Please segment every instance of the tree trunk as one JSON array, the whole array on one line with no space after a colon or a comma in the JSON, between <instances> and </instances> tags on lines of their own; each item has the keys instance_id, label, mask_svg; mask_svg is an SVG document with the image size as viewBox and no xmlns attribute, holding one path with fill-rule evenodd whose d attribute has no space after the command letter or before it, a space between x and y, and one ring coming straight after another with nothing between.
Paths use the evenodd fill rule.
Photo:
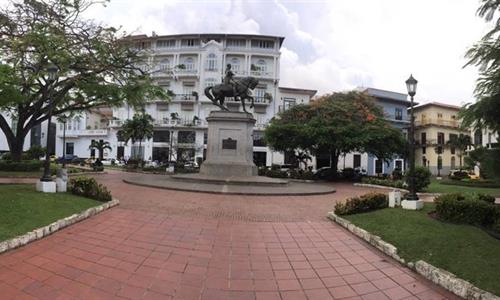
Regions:
<instances>
[{"instance_id":1,"label":"tree trunk","mask_svg":"<svg viewBox=\"0 0 500 300\"><path fill-rule=\"evenodd\" d=\"M339 155L336 150L331 150L330 153L330 166L331 168L334 172L334 174L337 174L338 167L338 163Z\"/></svg>"},{"instance_id":2,"label":"tree trunk","mask_svg":"<svg viewBox=\"0 0 500 300\"><path fill-rule=\"evenodd\" d=\"M98 149L99 153L99 160L102 161L103 159L103 153L104 149L102 148L100 148Z\"/></svg>"},{"instance_id":3,"label":"tree trunk","mask_svg":"<svg viewBox=\"0 0 500 300\"><path fill-rule=\"evenodd\" d=\"M16 137L12 140L8 140L9 147L10 149L11 157L13 161L20 161L22 156L23 150L24 140L24 136L22 137L16 135Z\"/></svg>"}]
</instances>

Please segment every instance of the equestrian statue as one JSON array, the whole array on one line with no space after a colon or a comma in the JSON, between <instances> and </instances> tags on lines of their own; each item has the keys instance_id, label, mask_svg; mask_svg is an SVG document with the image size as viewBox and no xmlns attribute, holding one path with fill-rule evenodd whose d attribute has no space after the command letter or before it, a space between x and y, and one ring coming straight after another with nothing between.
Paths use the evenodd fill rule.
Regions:
<instances>
[{"instance_id":1,"label":"equestrian statue","mask_svg":"<svg viewBox=\"0 0 500 300\"><path fill-rule=\"evenodd\" d=\"M224 104L226 97L233 97L236 101L240 100L242 104L244 111L248 113L246 109L245 102L245 98L251 101L250 109L254 106L254 97L250 95L250 90L254 90L258 83L257 79L253 77L245 77L240 80L233 79L234 74L231 70L231 64L227 64L223 83L209 87L204 90L205 95L212 101L214 105L218 106L221 110L230 111Z\"/></svg>"}]
</instances>

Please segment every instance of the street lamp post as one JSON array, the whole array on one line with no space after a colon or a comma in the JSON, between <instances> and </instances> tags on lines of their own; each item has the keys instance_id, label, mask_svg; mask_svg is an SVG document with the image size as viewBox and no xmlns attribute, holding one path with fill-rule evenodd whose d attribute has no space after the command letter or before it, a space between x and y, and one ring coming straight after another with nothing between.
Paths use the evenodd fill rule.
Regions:
<instances>
[{"instance_id":1,"label":"street lamp post","mask_svg":"<svg viewBox=\"0 0 500 300\"><path fill-rule=\"evenodd\" d=\"M66 131L67 117L65 116L62 117L63 125L63 143L62 164L62 168L64 169L66 165L65 154L66 156Z\"/></svg>"},{"instance_id":2,"label":"street lamp post","mask_svg":"<svg viewBox=\"0 0 500 300\"><path fill-rule=\"evenodd\" d=\"M410 78L406 82L407 90L411 100L410 105L410 121L409 144L409 165L409 193L406 198L402 203L402 207L406 209L420 209L423 207L423 203L418 197L416 192L415 183L415 146L414 137L415 133L414 110L414 98L416 91L418 81L410 74Z\"/></svg>"},{"instance_id":3,"label":"street lamp post","mask_svg":"<svg viewBox=\"0 0 500 300\"><path fill-rule=\"evenodd\" d=\"M49 95L49 103L47 125L47 138L46 153L44 165L44 171L43 175L39 180L43 182L48 182L52 181L50 170L50 155L51 149L49 140L51 135L51 122L53 105L52 96L53 95ZM47 72L48 76L47 81L48 84L52 84L56 80L58 69L55 65L50 65L52 66L47 67Z\"/></svg>"}]
</instances>

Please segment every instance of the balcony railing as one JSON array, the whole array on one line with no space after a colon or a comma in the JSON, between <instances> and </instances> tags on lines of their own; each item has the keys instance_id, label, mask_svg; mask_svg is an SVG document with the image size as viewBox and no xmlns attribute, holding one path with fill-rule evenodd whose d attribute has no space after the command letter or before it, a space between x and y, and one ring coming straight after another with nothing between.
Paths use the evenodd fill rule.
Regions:
<instances>
[{"instance_id":1,"label":"balcony railing","mask_svg":"<svg viewBox=\"0 0 500 300\"><path fill-rule=\"evenodd\" d=\"M193 76L197 75L198 71L195 69L177 69L173 72L177 75L183 76L181 75L188 76Z\"/></svg>"},{"instance_id":2,"label":"balcony railing","mask_svg":"<svg viewBox=\"0 0 500 300\"><path fill-rule=\"evenodd\" d=\"M185 126L189 127L194 126L207 126L206 122L202 121L203 120L176 119L162 118L158 118L160 119L155 119L154 124L156 126L174 126L172 127L179 126Z\"/></svg>"},{"instance_id":3,"label":"balcony railing","mask_svg":"<svg viewBox=\"0 0 500 300\"><path fill-rule=\"evenodd\" d=\"M269 105L270 103L270 99L269 99L265 97L254 97L254 104L257 105Z\"/></svg>"},{"instance_id":4,"label":"balcony railing","mask_svg":"<svg viewBox=\"0 0 500 300\"><path fill-rule=\"evenodd\" d=\"M460 126L460 122L456 120L447 120L436 118L438 119L429 119L419 120L415 120L415 126L437 125L443 126L454 127L456 128Z\"/></svg>"},{"instance_id":5,"label":"balcony railing","mask_svg":"<svg viewBox=\"0 0 500 300\"><path fill-rule=\"evenodd\" d=\"M415 140L415 145L420 146L442 146L447 145L448 141L444 140L432 139L426 139L426 140L422 142L421 140Z\"/></svg>"},{"instance_id":6,"label":"balcony railing","mask_svg":"<svg viewBox=\"0 0 500 300\"><path fill-rule=\"evenodd\" d=\"M86 130L66 130L65 134L67 135L65 136L106 136L108 133L108 129L90 129ZM64 133L62 132L64 131L58 131L58 136L62 137Z\"/></svg>"},{"instance_id":7,"label":"balcony railing","mask_svg":"<svg viewBox=\"0 0 500 300\"><path fill-rule=\"evenodd\" d=\"M196 97L191 94L176 94L173 98L173 100L178 101L186 101L191 102L196 100Z\"/></svg>"},{"instance_id":8,"label":"balcony railing","mask_svg":"<svg viewBox=\"0 0 500 300\"><path fill-rule=\"evenodd\" d=\"M253 71L250 71L250 75L252 76L259 77L272 78L273 76L273 72L268 71L264 71L257 70Z\"/></svg>"}]
</instances>

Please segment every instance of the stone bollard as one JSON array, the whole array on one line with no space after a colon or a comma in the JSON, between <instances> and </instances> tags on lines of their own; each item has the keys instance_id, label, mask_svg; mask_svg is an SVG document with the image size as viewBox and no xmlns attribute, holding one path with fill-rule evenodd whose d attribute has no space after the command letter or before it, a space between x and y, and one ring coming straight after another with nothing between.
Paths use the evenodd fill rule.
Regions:
<instances>
[{"instance_id":1,"label":"stone bollard","mask_svg":"<svg viewBox=\"0 0 500 300\"><path fill-rule=\"evenodd\" d=\"M56 181L56 188L57 192L67 192L67 184L68 180L67 169L63 168L59 169L57 169L57 177L55 183Z\"/></svg>"},{"instance_id":2,"label":"stone bollard","mask_svg":"<svg viewBox=\"0 0 500 300\"><path fill-rule=\"evenodd\" d=\"M393 207L391 208L397 207L401 205L401 192L398 190L394 190L391 192L389 192L389 207Z\"/></svg>"}]
</instances>

